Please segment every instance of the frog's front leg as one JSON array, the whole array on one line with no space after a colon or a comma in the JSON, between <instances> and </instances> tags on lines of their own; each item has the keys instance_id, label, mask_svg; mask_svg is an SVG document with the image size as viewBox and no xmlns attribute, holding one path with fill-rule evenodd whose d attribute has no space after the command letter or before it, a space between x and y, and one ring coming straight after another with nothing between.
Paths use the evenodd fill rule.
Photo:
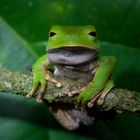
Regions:
<instances>
[{"instance_id":1,"label":"frog's front leg","mask_svg":"<svg viewBox=\"0 0 140 140\"><path fill-rule=\"evenodd\" d=\"M33 64L32 71L34 75L33 78L33 85L32 90L28 93L26 97L29 98L31 98L35 93L39 85L40 85L40 88L37 98L36 97L37 102L41 102L42 100L43 94L45 91L46 85L48 80L49 81L55 83L57 87L59 87L62 85L50 76L51 74L47 69L48 65L49 67L49 62L46 57L46 55L45 55L41 57L40 57L34 65Z\"/></svg>"},{"instance_id":2,"label":"frog's front leg","mask_svg":"<svg viewBox=\"0 0 140 140\"><path fill-rule=\"evenodd\" d=\"M93 80L83 89L78 97L78 103L82 102L80 103L83 105L85 105L89 102L90 108L91 106L96 99L101 96L99 103L103 102L105 96L114 85L113 81L109 79L112 73L112 71L116 61L115 57L111 56L104 56L99 58L98 57L97 63L98 61L99 65L95 73ZM90 102L89 101L91 100L91 102Z\"/></svg>"}]
</instances>

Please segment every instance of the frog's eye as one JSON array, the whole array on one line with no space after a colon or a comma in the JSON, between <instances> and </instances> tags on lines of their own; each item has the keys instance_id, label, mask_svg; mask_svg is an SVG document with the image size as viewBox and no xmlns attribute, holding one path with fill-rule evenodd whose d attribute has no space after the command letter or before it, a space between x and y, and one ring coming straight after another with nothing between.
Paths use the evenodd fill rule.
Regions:
<instances>
[{"instance_id":1,"label":"frog's eye","mask_svg":"<svg viewBox=\"0 0 140 140\"><path fill-rule=\"evenodd\" d=\"M56 33L54 32L50 32L49 35L49 37L52 37L56 35Z\"/></svg>"},{"instance_id":2,"label":"frog's eye","mask_svg":"<svg viewBox=\"0 0 140 140\"><path fill-rule=\"evenodd\" d=\"M88 33L90 36L96 37L96 32L92 31Z\"/></svg>"}]
</instances>

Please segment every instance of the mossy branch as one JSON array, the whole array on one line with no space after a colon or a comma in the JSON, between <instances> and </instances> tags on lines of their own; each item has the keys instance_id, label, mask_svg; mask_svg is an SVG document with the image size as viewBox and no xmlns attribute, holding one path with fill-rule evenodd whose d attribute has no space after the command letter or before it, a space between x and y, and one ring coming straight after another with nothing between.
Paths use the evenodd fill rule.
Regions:
<instances>
[{"instance_id":1,"label":"mossy branch","mask_svg":"<svg viewBox=\"0 0 140 140\"><path fill-rule=\"evenodd\" d=\"M114 88L116 89L111 90L107 96L106 95L105 101L102 106L97 106L100 111L107 111L111 109L113 109L117 112L129 111L132 112L140 111L140 93L133 91L132 91L125 89L120 89ZM24 96L31 90L32 86L32 75L28 75L17 72L11 72L7 70L0 65L0 91L6 93L6 92L14 94L18 94ZM61 102L76 104L76 102L75 97L69 97L67 94L68 92L82 88L84 85L85 87L84 83L79 83L79 82L66 79L56 79L59 80L62 84L63 85L61 88L57 88L54 84L48 82L48 86L46 90L46 92L43 98L49 102L49 103L54 102L63 101Z\"/></svg>"}]
</instances>

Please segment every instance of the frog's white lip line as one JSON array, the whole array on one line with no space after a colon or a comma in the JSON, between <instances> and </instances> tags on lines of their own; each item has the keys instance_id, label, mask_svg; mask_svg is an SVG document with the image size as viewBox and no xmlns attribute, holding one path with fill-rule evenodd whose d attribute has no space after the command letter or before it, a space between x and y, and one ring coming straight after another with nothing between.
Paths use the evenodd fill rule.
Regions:
<instances>
[{"instance_id":1,"label":"frog's white lip line","mask_svg":"<svg viewBox=\"0 0 140 140\"><path fill-rule=\"evenodd\" d=\"M69 47L63 46L65 47L61 46L63 47L48 50L48 58L50 62L54 64L58 64L74 66L84 65L91 62L92 61L98 56L99 52L99 50L85 47L77 46L67 46Z\"/></svg>"}]
</instances>

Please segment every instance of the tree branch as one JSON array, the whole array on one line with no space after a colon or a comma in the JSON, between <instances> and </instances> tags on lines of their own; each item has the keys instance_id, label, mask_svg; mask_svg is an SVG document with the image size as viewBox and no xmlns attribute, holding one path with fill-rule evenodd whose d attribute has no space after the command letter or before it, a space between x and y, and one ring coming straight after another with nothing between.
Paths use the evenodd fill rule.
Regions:
<instances>
[{"instance_id":1,"label":"tree branch","mask_svg":"<svg viewBox=\"0 0 140 140\"><path fill-rule=\"evenodd\" d=\"M133 112L140 111L140 93L133 91L132 91L125 89L119 89L115 88L111 90L107 96L106 95L105 101L102 106L97 106L100 111L107 111L111 109L113 109L117 112L129 111ZM0 91L3 92L7 93L6 92L14 94L18 94L24 96L31 90L32 86L32 75L28 75L17 72L11 72L7 70L0 65ZM63 86L60 88L57 87L53 84L49 82L48 81L48 86L46 90L46 92L43 98L49 102L49 103L54 102L58 102L60 101L65 103L69 103L76 104L76 98L74 97L70 97L66 94L69 92L75 90L77 90L85 86L85 83L81 83L76 81L70 80L69 79L55 78L59 81L60 81Z\"/></svg>"}]
</instances>

